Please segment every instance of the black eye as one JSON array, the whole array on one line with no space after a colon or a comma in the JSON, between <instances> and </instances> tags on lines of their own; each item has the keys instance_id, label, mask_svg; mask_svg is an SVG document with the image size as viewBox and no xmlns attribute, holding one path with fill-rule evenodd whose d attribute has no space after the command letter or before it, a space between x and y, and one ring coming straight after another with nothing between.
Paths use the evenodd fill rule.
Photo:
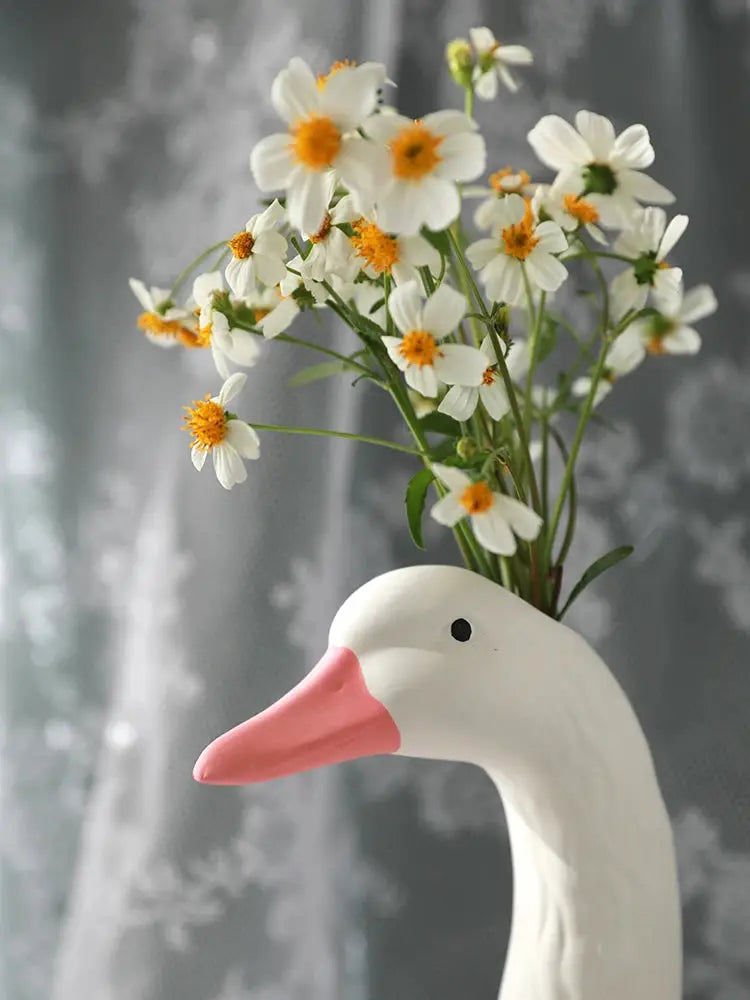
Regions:
<instances>
[{"instance_id":1,"label":"black eye","mask_svg":"<svg viewBox=\"0 0 750 1000\"><path fill-rule=\"evenodd\" d=\"M465 642L470 639L472 632L472 628L469 622L463 618L458 618L451 623L451 634L454 639L461 642Z\"/></svg>"}]
</instances>

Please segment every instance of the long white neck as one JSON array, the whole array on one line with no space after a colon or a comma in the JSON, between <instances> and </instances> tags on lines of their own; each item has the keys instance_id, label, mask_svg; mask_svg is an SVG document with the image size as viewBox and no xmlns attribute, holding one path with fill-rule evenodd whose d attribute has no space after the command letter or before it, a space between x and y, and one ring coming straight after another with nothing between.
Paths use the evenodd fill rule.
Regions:
<instances>
[{"instance_id":1,"label":"long white neck","mask_svg":"<svg viewBox=\"0 0 750 1000\"><path fill-rule=\"evenodd\" d=\"M619 685L604 666L563 711L571 711L570 726L557 726L551 754L536 760L485 764L503 799L509 829L514 875L513 920L499 1000L681 1000L681 921L672 833L643 732Z\"/></svg>"}]
</instances>

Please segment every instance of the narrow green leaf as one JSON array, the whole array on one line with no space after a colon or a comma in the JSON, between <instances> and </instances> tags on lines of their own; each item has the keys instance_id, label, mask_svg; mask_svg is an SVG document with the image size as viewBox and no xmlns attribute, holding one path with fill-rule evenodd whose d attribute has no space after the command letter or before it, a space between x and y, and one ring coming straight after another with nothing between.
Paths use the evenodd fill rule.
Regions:
<instances>
[{"instance_id":1,"label":"narrow green leaf","mask_svg":"<svg viewBox=\"0 0 750 1000\"><path fill-rule=\"evenodd\" d=\"M634 550L632 545L626 545L615 548L598 559L588 567L570 593L564 606L557 616L559 621L573 602L589 584L604 572L629 556Z\"/></svg>"},{"instance_id":2,"label":"narrow green leaf","mask_svg":"<svg viewBox=\"0 0 750 1000\"><path fill-rule=\"evenodd\" d=\"M434 477L432 470L427 467L414 474L407 487L405 500L408 524L413 543L420 549L424 549L422 537L422 522L427 490Z\"/></svg>"},{"instance_id":3,"label":"narrow green leaf","mask_svg":"<svg viewBox=\"0 0 750 1000\"><path fill-rule=\"evenodd\" d=\"M336 361L324 362L303 368L292 377L287 384L291 387L296 387L308 384L352 369L340 362Z\"/></svg>"},{"instance_id":4,"label":"narrow green leaf","mask_svg":"<svg viewBox=\"0 0 750 1000\"><path fill-rule=\"evenodd\" d=\"M442 434L447 436L460 437L461 431L459 424L453 418L448 415L435 410L420 419L419 423L424 431Z\"/></svg>"}]
</instances>

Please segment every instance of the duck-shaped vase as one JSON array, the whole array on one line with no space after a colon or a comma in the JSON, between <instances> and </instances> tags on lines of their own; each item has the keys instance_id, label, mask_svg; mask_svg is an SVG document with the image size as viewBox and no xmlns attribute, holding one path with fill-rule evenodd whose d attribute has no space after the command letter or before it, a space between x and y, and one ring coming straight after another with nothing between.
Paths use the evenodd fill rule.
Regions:
<instances>
[{"instance_id":1,"label":"duck-shaped vase","mask_svg":"<svg viewBox=\"0 0 750 1000\"><path fill-rule=\"evenodd\" d=\"M258 782L367 755L388 753L474 763L487 771L502 797L509 831L514 880L512 923L499 1000L681 1000L681 919L672 831L644 733L625 694L605 664L580 636L494 583L467 570L445 566L422 566L391 571L365 584L344 602L331 624L328 652L304 679L274 705L216 739L202 752L193 771L197 781L232 785Z\"/></svg>"}]
</instances>

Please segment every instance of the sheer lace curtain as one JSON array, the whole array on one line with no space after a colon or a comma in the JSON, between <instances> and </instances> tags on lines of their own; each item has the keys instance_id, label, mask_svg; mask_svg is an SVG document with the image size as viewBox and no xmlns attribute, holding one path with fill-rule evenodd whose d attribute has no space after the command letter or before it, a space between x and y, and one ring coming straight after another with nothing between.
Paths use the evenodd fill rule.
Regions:
<instances>
[{"instance_id":1,"label":"sheer lace curtain","mask_svg":"<svg viewBox=\"0 0 750 1000\"><path fill-rule=\"evenodd\" d=\"M738 1000L750 991L750 798L748 792L750 605L749 481L750 357L746 336L750 267L744 236L748 34L745 0L528 0L525 4L447 0L132 1L126 6L79 0L74 4L6 5L2 15L0 178L4 285L0 406L3 414L0 632L8 652L3 715L3 993L13 1000L96 998L100 1000L389 1000L496 995L509 924L511 882L501 808L482 773L466 766L383 758L240 790L198 787L189 772L203 744L279 696L317 660L340 599L373 574L416 560L403 528L402 494L411 464L348 446L264 435L262 457L245 485L226 495L208 472L194 473L179 425L182 405L219 385L202 353L158 351L132 330L137 307L126 286L130 274L165 284L203 245L239 228L257 203L246 161L251 145L275 126L267 91L273 75L295 53L321 68L342 57L386 61L400 107L414 115L456 102L439 66L444 42L479 22L534 49L537 63L517 96L477 110L496 166L532 161L523 137L540 114L590 108L610 114L619 126L645 121L658 151L654 174L674 190L692 222L679 250L688 275L715 286L722 308L705 326L705 351L695 360L662 359L619 388L581 461L582 528L571 576L612 545L632 540L638 555L580 602L573 624L591 639L628 689L651 740L677 837L685 912L687 998ZM346 383L286 388L301 358L277 343L252 375L243 399L248 419L391 433L396 417L364 387ZM437 527L429 529L430 561L455 559ZM301 323L300 330L347 345L347 330Z\"/></svg>"}]
</instances>

